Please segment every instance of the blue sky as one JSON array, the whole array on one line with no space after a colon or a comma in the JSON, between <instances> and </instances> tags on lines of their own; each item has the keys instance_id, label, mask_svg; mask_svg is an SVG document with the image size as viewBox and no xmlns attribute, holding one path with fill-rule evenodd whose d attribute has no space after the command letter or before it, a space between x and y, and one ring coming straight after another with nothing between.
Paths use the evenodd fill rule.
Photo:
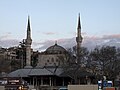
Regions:
<instances>
[{"instance_id":1,"label":"blue sky","mask_svg":"<svg viewBox=\"0 0 120 90\"><path fill-rule=\"evenodd\" d=\"M0 0L0 40L4 40L15 39L21 41L24 37L25 39L26 34L27 18L29 14L30 16L32 33L32 37L34 42L38 42L41 43L48 40L52 40L54 41L59 39L63 39L75 37L75 34L77 25L78 13L80 13L81 18L82 32L84 37L88 36L91 37L101 37L105 35L107 35L120 34L120 0Z\"/></svg>"}]
</instances>

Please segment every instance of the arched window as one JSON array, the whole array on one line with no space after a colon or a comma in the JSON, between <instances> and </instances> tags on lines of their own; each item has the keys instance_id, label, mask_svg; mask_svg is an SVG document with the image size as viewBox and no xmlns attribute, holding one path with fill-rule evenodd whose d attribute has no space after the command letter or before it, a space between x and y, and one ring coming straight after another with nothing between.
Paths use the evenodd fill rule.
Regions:
<instances>
[{"instance_id":1,"label":"arched window","mask_svg":"<svg viewBox=\"0 0 120 90\"><path fill-rule=\"evenodd\" d=\"M54 58L52 58L51 61L54 62Z\"/></svg>"},{"instance_id":2,"label":"arched window","mask_svg":"<svg viewBox=\"0 0 120 90\"><path fill-rule=\"evenodd\" d=\"M49 62L49 60L46 61Z\"/></svg>"},{"instance_id":3,"label":"arched window","mask_svg":"<svg viewBox=\"0 0 120 90\"><path fill-rule=\"evenodd\" d=\"M58 59L56 59L56 62L58 62Z\"/></svg>"}]
</instances>

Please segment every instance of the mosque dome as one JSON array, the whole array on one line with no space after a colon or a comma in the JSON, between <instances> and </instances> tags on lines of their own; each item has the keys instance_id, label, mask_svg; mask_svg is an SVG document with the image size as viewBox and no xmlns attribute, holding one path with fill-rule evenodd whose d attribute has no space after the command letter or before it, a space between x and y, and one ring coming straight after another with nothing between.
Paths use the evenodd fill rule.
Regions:
<instances>
[{"instance_id":1,"label":"mosque dome","mask_svg":"<svg viewBox=\"0 0 120 90\"><path fill-rule=\"evenodd\" d=\"M46 53L53 54L61 54L66 53L66 50L61 46L57 45L57 43L54 44L56 45L51 46L46 49Z\"/></svg>"}]
</instances>

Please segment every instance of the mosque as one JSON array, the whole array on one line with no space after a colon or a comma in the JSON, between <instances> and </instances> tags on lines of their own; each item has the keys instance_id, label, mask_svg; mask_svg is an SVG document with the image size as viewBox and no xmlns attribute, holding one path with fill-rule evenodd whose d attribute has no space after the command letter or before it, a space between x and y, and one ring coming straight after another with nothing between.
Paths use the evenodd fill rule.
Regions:
<instances>
[{"instance_id":1,"label":"mosque","mask_svg":"<svg viewBox=\"0 0 120 90\"><path fill-rule=\"evenodd\" d=\"M31 46L32 42L31 33L30 22L30 18L28 17L27 34L25 41L26 53L26 64L24 68L23 69L19 69L12 72L8 74L8 77L19 77L23 79L29 83L29 85L40 86L47 86L51 87L56 86L67 86L72 80L72 78L67 75L65 75L63 69L61 68L65 63L69 62L67 58L66 57L68 54L67 50L61 46L57 44L57 41L54 45L47 48L46 51L43 52L38 55L38 61L37 66L33 68L31 65ZM76 44L77 50L77 55L76 60L77 60L81 59L79 58L80 54L80 50L81 44L83 39L81 33L81 29L80 16L79 14L78 20L77 35L76 40L77 46ZM75 61L77 62L79 61Z\"/></svg>"}]
</instances>

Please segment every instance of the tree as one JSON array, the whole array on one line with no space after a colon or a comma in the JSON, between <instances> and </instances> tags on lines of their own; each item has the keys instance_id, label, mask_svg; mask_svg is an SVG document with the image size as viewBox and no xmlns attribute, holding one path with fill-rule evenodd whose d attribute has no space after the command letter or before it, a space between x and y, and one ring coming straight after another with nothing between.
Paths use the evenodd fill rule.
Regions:
<instances>
[{"instance_id":1,"label":"tree","mask_svg":"<svg viewBox=\"0 0 120 90\"><path fill-rule=\"evenodd\" d=\"M86 73L87 72L86 67L88 60L89 50L88 52L87 48L83 47L79 50L81 50L80 56L81 60L80 62L82 63L76 63L76 47L73 47L73 49L68 49L68 56L66 57L68 62L63 65L63 69L65 74L73 79L75 84L78 84L80 77L81 74L84 75L85 78L87 76L81 73Z\"/></svg>"},{"instance_id":2,"label":"tree","mask_svg":"<svg viewBox=\"0 0 120 90\"><path fill-rule=\"evenodd\" d=\"M21 60L21 68L25 68L24 67L26 64L26 49L25 44L25 40L24 38L22 42L20 42L19 47L17 53L18 58Z\"/></svg>"},{"instance_id":3,"label":"tree","mask_svg":"<svg viewBox=\"0 0 120 90\"><path fill-rule=\"evenodd\" d=\"M102 77L103 76L107 76L108 79L115 79L119 71L119 64L118 64L120 60L118 60L118 54L120 54L120 53L117 52L120 51L115 48L117 47L111 46L102 46L101 48L97 47L90 53L90 57L89 57L91 61L90 66L91 64L90 68L93 69L94 66L94 68L93 72L94 72Z\"/></svg>"},{"instance_id":4,"label":"tree","mask_svg":"<svg viewBox=\"0 0 120 90\"><path fill-rule=\"evenodd\" d=\"M38 57L39 53L38 51L34 52L33 52L31 56L31 64L33 67L37 66L38 61Z\"/></svg>"},{"instance_id":5,"label":"tree","mask_svg":"<svg viewBox=\"0 0 120 90\"><path fill-rule=\"evenodd\" d=\"M10 60L8 57L8 55L7 48L0 48L0 73L4 72L7 73L11 71Z\"/></svg>"}]
</instances>

